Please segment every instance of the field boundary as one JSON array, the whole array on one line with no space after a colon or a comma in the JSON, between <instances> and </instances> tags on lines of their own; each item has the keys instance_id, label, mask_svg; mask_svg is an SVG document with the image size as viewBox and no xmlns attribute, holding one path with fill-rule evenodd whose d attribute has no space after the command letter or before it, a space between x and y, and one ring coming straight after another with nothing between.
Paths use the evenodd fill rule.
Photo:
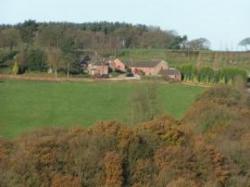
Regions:
<instances>
[{"instance_id":1,"label":"field boundary","mask_svg":"<svg viewBox=\"0 0 250 187\"><path fill-rule=\"evenodd\" d=\"M75 78L57 77L59 78L51 77L34 76L20 75L16 75L0 74L0 80L18 80L37 81L56 82L98 82L102 81L107 82L116 82L129 81L145 83L149 80L145 80L136 78L127 77L129 78L116 78L100 79L82 78ZM182 84L188 86L193 86L206 88L210 88L214 86L214 85L203 83L198 83L187 81L182 81L177 83ZM157 81L161 84L171 84L171 83L164 81Z\"/></svg>"},{"instance_id":2,"label":"field boundary","mask_svg":"<svg viewBox=\"0 0 250 187\"><path fill-rule=\"evenodd\" d=\"M59 77L52 77L34 76L20 75L16 75L0 74L0 79L5 79L22 80L26 80L39 81L43 81L60 82L68 82L66 81L73 82L87 82L104 81L132 81L141 80L140 78L134 77L126 77L120 78L118 77L114 78L110 78L104 79L106 78L99 79L83 78L79 78L73 77L75 78Z\"/></svg>"},{"instance_id":3,"label":"field boundary","mask_svg":"<svg viewBox=\"0 0 250 187\"><path fill-rule=\"evenodd\" d=\"M60 82L70 81L74 82L78 82L82 81L89 82L93 81L92 79L84 78L85 79L81 78L69 78L57 77L59 78L51 77L45 77L39 76L41 77L35 76L19 75L14 75L0 74L0 79L5 79L22 80L26 80L43 81Z\"/></svg>"},{"instance_id":4,"label":"field boundary","mask_svg":"<svg viewBox=\"0 0 250 187\"><path fill-rule=\"evenodd\" d=\"M206 88L210 88L216 85L214 84L210 85L212 84L201 83L197 83L189 81L182 81L184 82L180 82L184 85L193 86L197 86Z\"/></svg>"}]
</instances>

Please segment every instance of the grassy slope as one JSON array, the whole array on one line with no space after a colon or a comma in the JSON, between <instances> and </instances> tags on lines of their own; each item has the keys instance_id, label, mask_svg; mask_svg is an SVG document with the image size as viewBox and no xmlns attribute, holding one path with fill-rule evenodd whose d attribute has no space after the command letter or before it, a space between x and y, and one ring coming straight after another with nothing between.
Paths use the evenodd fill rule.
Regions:
<instances>
[{"instance_id":1,"label":"grassy slope","mask_svg":"<svg viewBox=\"0 0 250 187\"><path fill-rule=\"evenodd\" d=\"M129 108L128 100L131 93L137 84L142 84L140 83L113 83L109 82L89 83L70 83L66 82L62 83L40 82L30 81L12 81L8 80L0 83L0 135L7 137L13 137L29 129L46 126L61 126L65 127L76 126L88 126L99 120L113 120L126 121ZM160 87L160 96L162 99L165 110L169 113L177 118L181 118L197 96L204 90L199 87L190 87L178 84L167 85L163 83Z\"/></svg>"},{"instance_id":2,"label":"grassy slope","mask_svg":"<svg viewBox=\"0 0 250 187\"><path fill-rule=\"evenodd\" d=\"M189 54L186 52L182 51L171 51L164 49L124 49L119 51L119 57L125 60L134 59L146 60L155 59L163 59L167 61L170 65L174 67L179 66L183 64L196 64L198 61L200 65L204 66L208 66L212 67L217 66L220 68L225 67L235 67L240 68L246 70L250 72L250 53L248 52L201 52L200 56L198 56L199 52L190 52Z\"/></svg>"}]
</instances>

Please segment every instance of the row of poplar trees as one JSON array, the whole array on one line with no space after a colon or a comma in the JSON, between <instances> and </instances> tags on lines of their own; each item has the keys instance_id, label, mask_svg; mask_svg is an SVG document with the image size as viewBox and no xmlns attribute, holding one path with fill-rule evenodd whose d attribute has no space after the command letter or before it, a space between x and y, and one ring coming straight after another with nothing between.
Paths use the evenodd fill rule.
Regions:
<instances>
[{"instance_id":1,"label":"row of poplar trees","mask_svg":"<svg viewBox=\"0 0 250 187\"><path fill-rule=\"evenodd\" d=\"M246 80L247 76L247 72L244 70L236 68L223 68L216 70L210 67L204 67L198 68L193 65L184 65L178 68L180 71L182 75L182 79L186 81L192 81L210 83L220 83L231 84L236 77L239 77L243 79L244 80Z\"/></svg>"}]
</instances>

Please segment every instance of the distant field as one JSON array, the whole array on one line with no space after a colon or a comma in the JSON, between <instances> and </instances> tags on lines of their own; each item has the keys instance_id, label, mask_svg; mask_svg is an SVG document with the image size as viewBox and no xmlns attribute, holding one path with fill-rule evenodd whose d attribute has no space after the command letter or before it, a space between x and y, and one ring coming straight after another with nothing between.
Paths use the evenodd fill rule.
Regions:
<instances>
[{"instance_id":1,"label":"distant field","mask_svg":"<svg viewBox=\"0 0 250 187\"><path fill-rule=\"evenodd\" d=\"M41 127L52 126L72 127L73 126L88 126L100 120L117 120L122 122L126 122L128 112L130 106L128 103L130 95L137 84L143 84L145 83L118 82L120 83L102 82L89 83L81 82L74 83L66 82L62 83L50 82L22 81L6 80L0 82L0 136L9 137L14 137L28 130ZM204 88L186 86L179 84L161 84L159 88L160 95L165 111L176 118L181 118L188 108L199 94L203 92Z\"/></svg>"},{"instance_id":2,"label":"distant field","mask_svg":"<svg viewBox=\"0 0 250 187\"><path fill-rule=\"evenodd\" d=\"M194 64L199 63L200 66L208 66L217 68L230 67L235 67L240 68L246 70L250 73L250 52L230 52L224 51L226 52L218 51L196 51L178 50L154 49L123 49L119 51L119 57L125 60L135 59L142 60L159 59L163 59L167 61L170 65L174 67L179 66L185 64Z\"/></svg>"}]
</instances>

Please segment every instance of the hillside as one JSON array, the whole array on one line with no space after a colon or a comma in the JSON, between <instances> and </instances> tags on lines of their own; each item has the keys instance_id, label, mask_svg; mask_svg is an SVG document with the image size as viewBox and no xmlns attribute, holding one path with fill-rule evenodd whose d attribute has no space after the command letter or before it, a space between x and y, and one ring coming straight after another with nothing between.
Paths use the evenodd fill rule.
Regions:
<instances>
[{"instance_id":1,"label":"hillside","mask_svg":"<svg viewBox=\"0 0 250 187\"><path fill-rule=\"evenodd\" d=\"M192 64L201 67L210 67L215 69L222 68L239 68L250 72L250 52L236 52L224 51L226 52L220 51L199 51L177 50L155 49L123 49L119 51L118 56L126 61L126 60L133 59L147 60L154 59L163 59L167 61L172 67L177 67L188 64Z\"/></svg>"},{"instance_id":2,"label":"hillside","mask_svg":"<svg viewBox=\"0 0 250 187\"><path fill-rule=\"evenodd\" d=\"M187 35L182 36L175 32L170 30L164 30L159 27L136 24L113 22L74 23L62 22L38 22L29 20L22 23L11 25L0 25L0 73L6 73L21 74L29 72L45 72L49 69L57 74L57 72L65 73L66 71L70 74L85 74L80 62L89 59L102 61L102 59L114 56L117 57L121 50L128 49L138 49L142 48L147 49L186 49L186 45L192 45L199 44L197 50L206 50L209 48L207 39L201 38L194 41L188 41Z\"/></svg>"},{"instance_id":3,"label":"hillside","mask_svg":"<svg viewBox=\"0 0 250 187\"><path fill-rule=\"evenodd\" d=\"M250 71L250 52L245 52L213 51L209 50L210 42L204 38L195 39L190 41L186 35L182 36L175 32L170 30L164 30L158 27L143 25L139 24L135 25L127 23L111 22L78 23L56 22L37 22L29 20L22 23L14 25L0 25L0 73L7 74L25 74L32 73L36 74L48 72L53 73L57 76L76 76L88 77L89 70L86 65L92 63L102 63L108 59L120 58L125 61L130 61L143 60L150 61L154 59L161 59L167 61L171 67L176 67L180 69L185 65L190 64L196 67L198 72L201 67L209 67L215 70L226 69L230 68L243 71Z\"/></svg>"},{"instance_id":4,"label":"hillside","mask_svg":"<svg viewBox=\"0 0 250 187\"><path fill-rule=\"evenodd\" d=\"M187 114L182 121L177 121L167 115L133 127L127 127L116 122L101 122L90 128L60 129L46 129L28 133L12 141L0 140L0 178L2 186L90 186L166 186L170 187L177 186L249 186L249 161L250 155L249 150L249 119L250 115L249 100L249 95L245 95L239 88L221 87L209 90L200 97Z\"/></svg>"},{"instance_id":5,"label":"hillside","mask_svg":"<svg viewBox=\"0 0 250 187\"><path fill-rule=\"evenodd\" d=\"M213 147L205 145L202 141L198 142L183 131L176 121L167 117L161 118L133 128L128 128L114 122L110 122L100 123L89 129L73 129L69 130L59 129L47 129L31 133L21 137L14 141L8 142L1 140L0 145L0 178L2 186L14 186L18 185L29 186L120 186L174 186L179 185L197 186L215 184L225 184L230 174L230 169L226 159ZM212 153L219 155L219 160L214 162Z\"/></svg>"},{"instance_id":6,"label":"hillside","mask_svg":"<svg viewBox=\"0 0 250 187\"><path fill-rule=\"evenodd\" d=\"M217 147L223 155L230 159L239 177L233 176L232 183L233 181L234 186L249 186L250 182L250 143L249 139L250 135L250 96L243 87L240 86L236 88L228 87L217 87L206 92L192 107L183 119L183 123L187 124L194 130L195 134L198 134L203 137L205 141Z\"/></svg>"}]
</instances>

